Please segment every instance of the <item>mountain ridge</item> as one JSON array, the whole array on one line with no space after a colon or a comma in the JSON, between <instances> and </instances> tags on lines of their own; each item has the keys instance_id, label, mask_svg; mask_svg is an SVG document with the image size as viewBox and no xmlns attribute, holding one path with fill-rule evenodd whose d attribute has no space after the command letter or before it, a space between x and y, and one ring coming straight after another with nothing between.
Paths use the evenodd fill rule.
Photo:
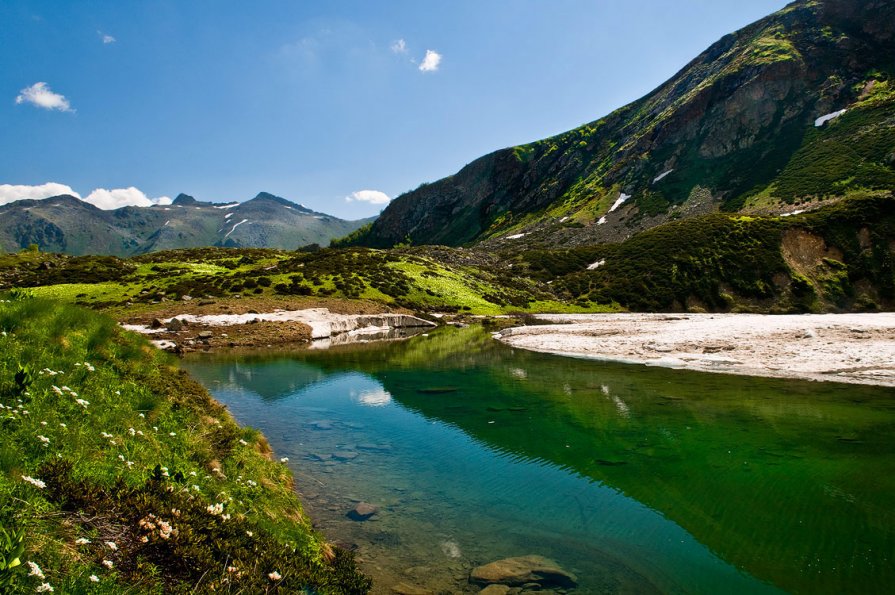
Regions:
<instances>
[{"instance_id":1,"label":"mountain ridge","mask_svg":"<svg viewBox=\"0 0 895 595\"><path fill-rule=\"evenodd\" d=\"M200 201L186 194L179 194L170 205L154 205L150 207L127 206L112 210L103 210L74 196L63 195L37 200L30 199L17 201L0 206L0 249L11 251L34 245L44 251L55 251L74 255L95 254L126 256L161 250L209 246L242 247L261 247L293 249L312 244L327 245L331 239L345 235L370 222L371 218L349 221L311 210L304 206L262 191L252 199L239 203L213 203Z\"/></svg>"},{"instance_id":2,"label":"mountain ridge","mask_svg":"<svg viewBox=\"0 0 895 595\"><path fill-rule=\"evenodd\" d=\"M593 122L540 141L498 150L471 162L455 174L395 198L369 230L351 239L354 244L385 248L403 241L464 245L491 238L535 234L546 244L569 245L620 240L670 220L718 211L787 210L789 205L862 189L878 190L895 188L895 88L890 57L895 51L895 1L882 0L854 3L843 0L799 1L734 33L725 35L649 94ZM830 119L816 127L817 119L829 115Z\"/></svg>"}]
</instances>

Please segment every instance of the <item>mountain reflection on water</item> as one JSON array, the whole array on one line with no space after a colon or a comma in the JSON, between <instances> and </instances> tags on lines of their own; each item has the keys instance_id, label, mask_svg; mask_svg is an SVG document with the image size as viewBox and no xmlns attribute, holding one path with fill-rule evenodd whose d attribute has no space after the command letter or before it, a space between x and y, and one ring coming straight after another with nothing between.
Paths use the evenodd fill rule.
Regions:
<instances>
[{"instance_id":1,"label":"mountain reflection on water","mask_svg":"<svg viewBox=\"0 0 895 595\"><path fill-rule=\"evenodd\" d=\"M283 353L230 354L192 357L184 365L245 423L262 429L278 453L289 455L299 482L324 484L308 509L327 534L359 544L360 557L381 568L382 575L411 581L416 563L437 567L426 574L431 587L458 589L470 565L512 555L540 553L579 573L580 591L732 592L880 592L895 582L891 557L895 546L895 391L881 388L726 376L594 362L514 350L494 341L484 329L446 329L405 341ZM385 509L376 523L352 523L337 502L340 495L347 501L379 499ZM358 456L340 462L326 457L340 449Z\"/></svg>"}]
</instances>

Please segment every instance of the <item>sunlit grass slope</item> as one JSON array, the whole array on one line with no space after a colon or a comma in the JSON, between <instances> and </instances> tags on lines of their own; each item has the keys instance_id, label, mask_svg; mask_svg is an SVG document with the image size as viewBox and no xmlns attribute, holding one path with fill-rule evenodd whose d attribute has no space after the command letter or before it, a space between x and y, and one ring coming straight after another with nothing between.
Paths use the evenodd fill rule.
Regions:
<instances>
[{"instance_id":1,"label":"sunlit grass slope","mask_svg":"<svg viewBox=\"0 0 895 595\"><path fill-rule=\"evenodd\" d=\"M312 529L293 490L293 478L283 461L275 462L265 439L257 431L239 427L225 410L164 355L138 336L121 331L110 318L73 305L21 296L18 300L0 302L0 525L5 533L0 532L0 591L18 593L205 593L362 593L368 590L367 580L358 573L349 554L329 546Z\"/></svg>"}]
</instances>

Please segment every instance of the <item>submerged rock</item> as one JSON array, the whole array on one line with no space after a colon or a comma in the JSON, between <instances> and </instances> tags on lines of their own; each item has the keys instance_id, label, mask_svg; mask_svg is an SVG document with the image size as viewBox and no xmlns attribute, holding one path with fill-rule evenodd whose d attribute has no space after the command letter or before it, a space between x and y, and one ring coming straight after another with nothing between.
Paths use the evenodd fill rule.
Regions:
<instances>
[{"instance_id":1,"label":"submerged rock","mask_svg":"<svg viewBox=\"0 0 895 595\"><path fill-rule=\"evenodd\" d=\"M528 584L535 583L542 587L558 587L569 588L577 586L577 577L561 568L556 562L538 555L528 555L500 560L473 569L470 575L470 582L487 585L492 584L499 584L511 586L522 586Z\"/></svg>"},{"instance_id":2,"label":"submerged rock","mask_svg":"<svg viewBox=\"0 0 895 595\"><path fill-rule=\"evenodd\" d=\"M511 588L505 585L495 584L491 585L487 586L480 591L478 595L507 595Z\"/></svg>"},{"instance_id":3,"label":"submerged rock","mask_svg":"<svg viewBox=\"0 0 895 595\"><path fill-rule=\"evenodd\" d=\"M360 502L352 510L347 513L347 517L355 521L365 521L367 520L379 512L379 508L377 506L364 502Z\"/></svg>"},{"instance_id":4,"label":"submerged rock","mask_svg":"<svg viewBox=\"0 0 895 595\"><path fill-rule=\"evenodd\" d=\"M434 591L402 582L392 587L392 592L398 595L434 595Z\"/></svg>"}]
</instances>

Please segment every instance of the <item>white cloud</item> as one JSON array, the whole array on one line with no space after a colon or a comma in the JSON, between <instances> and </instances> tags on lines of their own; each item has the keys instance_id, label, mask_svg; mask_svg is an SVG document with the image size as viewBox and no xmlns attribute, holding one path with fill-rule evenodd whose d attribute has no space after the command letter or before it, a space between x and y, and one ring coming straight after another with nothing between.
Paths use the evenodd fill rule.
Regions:
<instances>
[{"instance_id":1,"label":"white cloud","mask_svg":"<svg viewBox=\"0 0 895 595\"><path fill-rule=\"evenodd\" d=\"M62 184L50 182L40 185L18 185L0 184L0 205L6 204L20 200L30 199L34 200L43 199L66 194L81 198L80 195L69 186Z\"/></svg>"},{"instance_id":2,"label":"white cloud","mask_svg":"<svg viewBox=\"0 0 895 595\"><path fill-rule=\"evenodd\" d=\"M423 72L433 72L438 70L443 56L434 50L427 50L424 58L419 66L419 70Z\"/></svg>"},{"instance_id":3,"label":"white cloud","mask_svg":"<svg viewBox=\"0 0 895 595\"><path fill-rule=\"evenodd\" d=\"M116 38L111 35L102 33L103 32L98 32L101 38L103 44L111 44L117 42Z\"/></svg>"},{"instance_id":4,"label":"white cloud","mask_svg":"<svg viewBox=\"0 0 895 595\"><path fill-rule=\"evenodd\" d=\"M393 53L399 54L403 54L407 53L406 43L404 39L398 39L391 44L390 48Z\"/></svg>"},{"instance_id":5,"label":"white cloud","mask_svg":"<svg viewBox=\"0 0 895 595\"><path fill-rule=\"evenodd\" d=\"M356 201L363 202L367 202L371 204L386 204L390 202L390 197L386 194L380 191L374 190L360 190L352 193L350 196L346 197L346 201L351 202Z\"/></svg>"},{"instance_id":6,"label":"white cloud","mask_svg":"<svg viewBox=\"0 0 895 595\"><path fill-rule=\"evenodd\" d=\"M51 90L46 82L37 82L31 86L21 90L15 101L16 104L29 103L41 108L51 110L57 110L65 112L73 112L69 102L63 95L55 93Z\"/></svg>"},{"instance_id":7,"label":"white cloud","mask_svg":"<svg viewBox=\"0 0 895 595\"><path fill-rule=\"evenodd\" d=\"M172 203L172 198L165 196L154 198L149 198L141 191L134 187L122 188L109 190L102 188L96 189L82 200L104 210L111 210L126 206L148 207L154 205L167 205Z\"/></svg>"}]
</instances>

